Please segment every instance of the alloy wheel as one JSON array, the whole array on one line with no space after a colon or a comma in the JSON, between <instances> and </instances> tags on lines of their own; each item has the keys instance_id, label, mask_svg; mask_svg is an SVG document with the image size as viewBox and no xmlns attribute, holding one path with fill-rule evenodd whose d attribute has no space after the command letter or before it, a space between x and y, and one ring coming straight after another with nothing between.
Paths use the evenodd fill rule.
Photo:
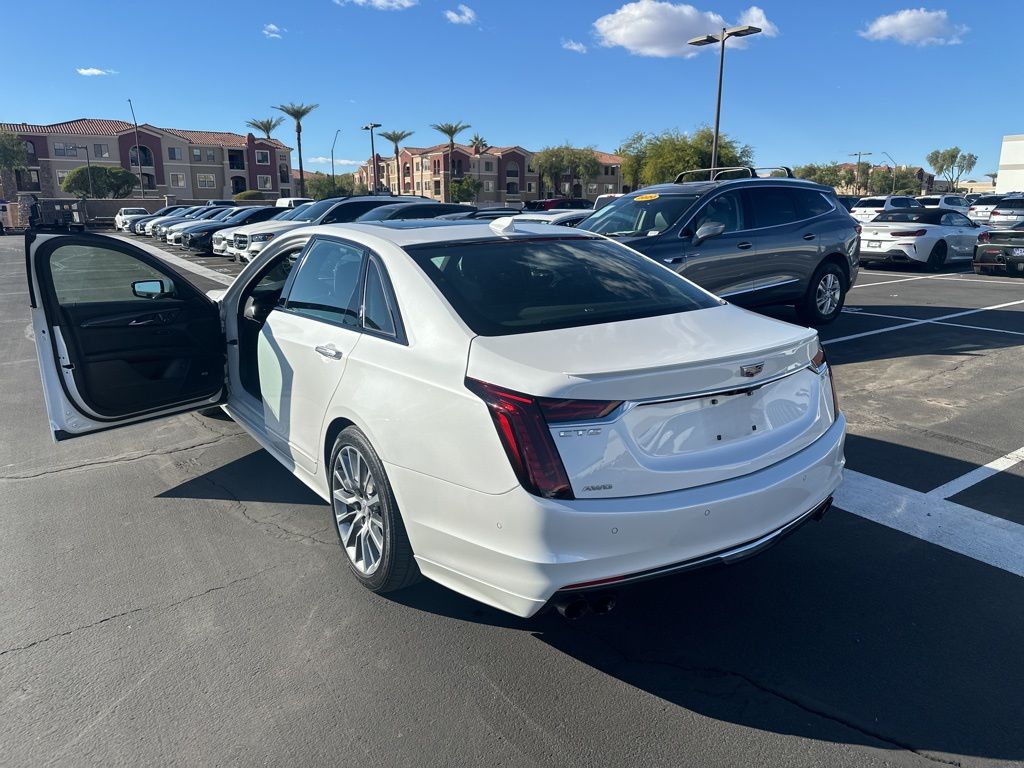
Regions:
<instances>
[{"instance_id":1,"label":"alloy wheel","mask_svg":"<svg viewBox=\"0 0 1024 768\"><path fill-rule=\"evenodd\" d=\"M815 299L817 308L820 314L824 317L830 316L838 307L841 296L841 284L839 278L834 274L829 272L822 276L817 286Z\"/></svg>"},{"instance_id":2,"label":"alloy wheel","mask_svg":"<svg viewBox=\"0 0 1024 768\"><path fill-rule=\"evenodd\" d=\"M384 523L377 483L363 454L354 446L345 444L337 454L332 471L332 502L337 527L343 547L357 571L364 576L370 576L379 568L383 552L385 536Z\"/></svg>"}]
</instances>

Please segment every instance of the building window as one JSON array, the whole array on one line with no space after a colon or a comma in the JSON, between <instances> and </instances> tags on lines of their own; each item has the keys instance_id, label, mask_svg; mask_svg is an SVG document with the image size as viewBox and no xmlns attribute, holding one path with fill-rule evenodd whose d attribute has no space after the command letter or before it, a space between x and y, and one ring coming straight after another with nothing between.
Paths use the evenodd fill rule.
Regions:
<instances>
[{"instance_id":1,"label":"building window","mask_svg":"<svg viewBox=\"0 0 1024 768\"><path fill-rule=\"evenodd\" d=\"M527 182L527 192L532 193L535 191L535 187L534 182Z\"/></svg>"},{"instance_id":2,"label":"building window","mask_svg":"<svg viewBox=\"0 0 1024 768\"><path fill-rule=\"evenodd\" d=\"M484 192L494 192L494 182L490 180L486 180L488 181L484 181Z\"/></svg>"},{"instance_id":3,"label":"building window","mask_svg":"<svg viewBox=\"0 0 1024 768\"><path fill-rule=\"evenodd\" d=\"M185 188L185 174L181 173L170 173L170 186L174 188Z\"/></svg>"},{"instance_id":4,"label":"building window","mask_svg":"<svg viewBox=\"0 0 1024 768\"><path fill-rule=\"evenodd\" d=\"M596 194L598 190L598 185L595 183L588 183L587 190L588 194Z\"/></svg>"},{"instance_id":5,"label":"building window","mask_svg":"<svg viewBox=\"0 0 1024 768\"><path fill-rule=\"evenodd\" d=\"M290 196L290 190L291 189L282 187L280 190L280 197L285 198L291 197Z\"/></svg>"},{"instance_id":6,"label":"building window","mask_svg":"<svg viewBox=\"0 0 1024 768\"><path fill-rule=\"evenodd\" d=\"M415 184L415 189L417 192L421 191L421 183L422 182L418 181Z\"/></svg>"},{"instance_id":7,"label":"building window","mask_svg":"<svg viewBox=\"0 0 1024 768\"><path fill-rule=\"evenodd\" d=\"M484 172L493 172L494 168L494 164L493 161L484 161Z\"/></svg>"},{"instance_id":8,"label":"building window","mask_svg":"<svg viewBox=\"0 0 1024 768\"><path fill-rule=\"evenodd\" d=\"M608 183L610 184L605 184L605 192L608 193L613 193L616 185Z\"/></svg>"},{"instance_id":9,"label":"building window","mask_svg":"<svg viewBox=\"0 0 1024 768\"><path fill-rule=\"evenodd\" d=\"M511 160L506 166L505 173L506 178L514 178L518 179L519 175L519 167L517 163Z\"/></svg>"},{"instance_id":10,"label":"building window","mask_svg":"<svg viewBox=\"0 0 1024 768\"><path fill-rule=\"evenodd\" d=\"M411 169L409 164L405 163L403 166L403 176L408 178L411 174Z\"/></svg>"},{"instance_id":11,"label":"building window","mask_svg":"<svg viewBox=\"0 0 1024 768\"><path fill-rule=\"evenodd\" d=\"M272 175L257 175L257 186L259 190L272 190Z\"/></svg>"},{"instance_id":12,"label":"building window","mask_svg":"<svg viewBox=\"0 0 1024 768\"><path fill-rule=\"evenodd\" d=\"M438 179L433 182L433 193L436 197L441 194L441 183Z\"/></svg>"},{"instance_id":13,"label":"building window","mask_svg":"<svg viewBox=\"0 0 1024 768\"><path fill-rule=\"evenodd\" d=\"M216 162L215 150L209 147L206 151L206 160L208 163L212 163Z\"/></svg>"},{"instance_id":14,"label":"building window","mask_svg":"<svg viewBox=\"0 0 1024 768\"><path fill-rule=\"evenodd\" d=\"M56 170L56 179L58 187L62 189L65 180L70 172L71 171L65 170Z\"/></svg>"},{"instance_id":15,"label":"building window","mask_svg":"<svg viewBox=\"0 0 1024 768\"><path fill-rule=\"evenodd\" d=\"M516 182L506 182L506 194L511 195L519 195L519 184Z\"/></svg>"},{"instance_id":16,"label":"building window","mask_svg":"<svg viewBox=\"0 0 1024 768\"><path fill-rule=\"evenodd\" d=\"M283 184L284 183L289 183L290 180L289 175L289 169L287 163L281 163L278 168L279 182Z\"/></svg>"},{"instance_id":17,"label":"building window","mask_svg":"<svg viewBox=\"0 0 1024 768\"><path fill-rule=\"evenodd\" d=\"M106 144L94 144L93 150L93 154L95 158L110 158L109 150L109 146Z\"/></svg>"},{"instance_id":18,"label":"building window","mask_svg":"<svg viewBox=\"0 0 1024 768\"><path fill-rule=\"evenodd\" d=\"M68 157L77 157L77 146L73 144L61 142L54 142L54 152L55 156Z\"/></svg>"},{"instance_id":19,"label":"building window","mask_svg":"<svg viewBox=\"0 0 1024 768\"><path fill-rule=\"evenodd\" d=\"M16 184L18 191L40 191L39 172L33 169L15 169Z\"/></svg>"},{"instance_id":20,"label":"building window","mask_svg":"<svg viewBox=\"0 0 1024 768\"><path fill-rule=\"evenodd\" d=\"M130 148L130 165L139 166L139 158L141 153L141 166L153 166L153 156L151 151L148 147L136 145Z\"/></svg>"},{"instance_id":21,"label":"building window","mask_svg":"<svg viewBox=\"0 0 1024 768\"><path fill-rule=\"evenodd\" d=\"M191 154L192 162L202 162L202 150L199 148L191 148Z\"/></svg>"},{"instance_id":22,"label":"building window","mask_svg":"<svg viewBox=\"0 0 1024 768\"><path fill-rule=\"evenodd\" d=\"M215 178L214 174L209 174L201 173L197 175L197 187L203 189L215 189Z\"/></svg>"},{"instance_id":23,"label":"building window","mask_svg":"<svg viewBox=\"0 0 1024 768\"><path fill-rule=\"evenodd\" d=\"M261 165L270 165L270 152L265 150L255 150L255 160L256 164Z\"/></svg>"},{"instance_id":24,"label":"building window","mask_svg":"<svg viewBox=\"0 0 1024 768\"><path fill-rule=\"evenodd\" d=\"M24 143L25 149L30 163L34 164L36 159L36 150L33 142L27 139Z\"/></svg>"},{"instance_id":25,"label":"building window","mask_svg":"<svg viewBox=\"0 0 1024 768\"><path fill-rule=\"evenodd\" d=\"M183 158L182 150L178 147L168 147L168 159L172 161L181 161Z\"/></svg>"},{"instance_id":26,"label":"building window","mask_svg":"<svg viewBox=\"0 0 1024 768\"><path fill-rule=\"evenodd\" d=\"M228 151L228 159L229 169L234 170L245 170L245 164L244 151L232 149Z\"/></svg>"},{"instance_id":27,"label":"building window","mask_svg":"<svg viewBox=\"0 0 1024 768\"><path fill-rule=\"evenodd\" d=\"M527 173L531 174L535 173L535 170L531 162L527 161Z\"/></svg>"}]
</instances>

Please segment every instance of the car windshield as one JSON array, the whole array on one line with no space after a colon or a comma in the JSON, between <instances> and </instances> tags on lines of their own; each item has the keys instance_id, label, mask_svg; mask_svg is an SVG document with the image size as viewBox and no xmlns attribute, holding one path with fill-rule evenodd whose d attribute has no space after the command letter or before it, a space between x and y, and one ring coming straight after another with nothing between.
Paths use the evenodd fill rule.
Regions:
<instances>
[{"instance_id":1,"label":"car windshield","mask_svg":"<svg viewBox=\"0 0 1024 768\"><path fill-rule=\"evenodd\" d=\"M309 205L309 207L303 210L292 219L294 221L311 222L319 218L339 202L337 199L327 199Z\"/></svg>"},{"instance_id":2,"label":"car windshield","mask_svg":"<svg viewBox=\"0 0 1024 768\"><path fill-rule=\"evenodd\" d=\"M306 203L291 209L286 209L272 218L273 220L280 221L286 221L293 220L300 215L312 205L311 203Z\"/></svg>"},{"instance_id":3,"label":"car windshield","mask_svg":"<svg viewBox=\"0 0 1024 768\"><path fill-rule=\"evenodd\" d=\"M485 337L535 332L671 314L716 306L716 300L680 277L619 244L598 238L526 238L522 239L437 243L406 247L407 252L434 283L472 331Z\"/></svg>"},{"instance_id":4,"label":"car windshield","mask_svg":"<svg viewBox=\"0 0 1024 768\"><path fill-rule=\"evenodd\" d=\"M135 215L139 214L144 215L148 215L148 210L141 208L129 208L125 209L121 212L125 215Z\"/></svg>"},{"instance_id":5,"label":"car windshield","mask_svg":"<svg viewBox=\"0 0 1024 768\"><path fill-rule=\"evenodd\" d=\"M619 198L591 215L578 225L579 229L611 236L648 235L657 234L672 226L698 199L698 195L646 193L634 196Z\"/></svg>"}]
</instances>

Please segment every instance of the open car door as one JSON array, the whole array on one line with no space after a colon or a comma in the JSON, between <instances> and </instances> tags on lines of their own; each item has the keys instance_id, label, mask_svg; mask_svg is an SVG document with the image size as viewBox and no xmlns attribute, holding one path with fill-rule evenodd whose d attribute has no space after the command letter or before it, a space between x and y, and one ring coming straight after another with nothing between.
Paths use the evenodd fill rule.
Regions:
<instances>
[{"instance_id":1,"label":"open car door","mask_svg":"<svg viewBox=\"0 0 1024 768\"><path fill-rule=\"evenodd\" d=\"M160 260L123 241L98 235L29 232L25 237L32 323L48 416L55 441L216 404L222 400L225 389L225 345L218 305Z\"/></svg>"}]
</instances>

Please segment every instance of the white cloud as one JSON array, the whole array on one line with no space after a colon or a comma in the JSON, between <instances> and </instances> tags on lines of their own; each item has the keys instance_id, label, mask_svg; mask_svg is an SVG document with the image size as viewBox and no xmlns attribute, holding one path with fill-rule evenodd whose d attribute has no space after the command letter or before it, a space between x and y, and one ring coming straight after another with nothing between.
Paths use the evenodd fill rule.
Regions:
<instances>
[{"instance_id":1,"label":"white cloud","mask_svg":"<svg viewBox=\"0 0 1024 768\"><path fill-rule=\"evenodd\" d=\"M283 34L288 30L280 28L276 25L271 23L272 24L265 24L262 30L264 36L271 39L281 39Z\"/></svg>"},{"instance_id":2,"label":"white cloud","mask_svg":"<svg viewBox=\"0 0 1024 768\"><path fill-rule=\"evenodd\" d=\"M618 10L597 19L593 25L601 45L608 47L621 46L634 55L657 57L674 57L693 58L703 49L688 45L687 41L694 37L718 31L731 25L719 14L708 11L701 11L692 5L671 3L660 0L637 0L621 6ZM773 37L778 34L778 27L768 20L763 10L755 5L741 12L738 23L759 26L765 36ZM726 43L731 47L741 48L746 46L746 38L732 38Z\"/></svg>"},{"instance_id":3,"label":"white cloud","mask_svg":"<svg viewBox=\"0 0 1024 768\"><path fill-rule=\"evenodd\" d=\"M562 40L561 47L566 50L582 54L587 54L587 47L583 43L572 40Z\"/></svg>"},{"instance_id":4,"label":"white cloud","mask_svg":"<svg viewBox=\"0 0 1024 768\"><path fill-rule=\"evenodd\" d=\"M117 74L116 70L109 69L89 68L79 68L75 70L79 75L88 77L99 76L103 76Z\"/></svg>"},{"instance_id":5,"label":"white cloud","mask_svg":"<svg viewBox=\"0 0 1024 768\"><path fill-rule=\"evenodd\" d=\"M953 45L961 43L961 36L970 30L967 26L951 23L945 10L930 11L923 8L901 10L895 13L880 16L869 23L867 27L857 34L871 41L892 40L905 45L925 46L932 45Z\"/></svg>"},{"instance_id":6,"label":"white cloud","mask_svg":"<svg viewBox=\"0 0 1024 768\"><path fill-rule=\"evenodd\" d=\"M315 157L304 158L304 164L323 165L330 165L332 159L328 156L313 156ZM365 160L358 160L335 158L335 166L356 166L365 162Z\"/></svg>"},{"instance_id":7,"label":"white cloud","mask_svg":"<svg viewBox=\"0 0 1024 768\"><path fill-rule=\"evenodd\" d=\"M336 5L343 6L351 4L363 7L370 7L377 10L387 11L396 10L404 10L412 7L418 4L418 0L332 0Z\"/></svg>"},{"instance_id":8,"label":"white cloud","mask_svg":"<svg viewBox=\"0 0 1024 768\"><path fill-rule=\"evenodd\" d=\"M445 10L445 16L450 23L460 25L467 25L475 23L477 19L476 13L471 8L464 4L459 4L456 10Z\"/></svg>"}]
</instances>

